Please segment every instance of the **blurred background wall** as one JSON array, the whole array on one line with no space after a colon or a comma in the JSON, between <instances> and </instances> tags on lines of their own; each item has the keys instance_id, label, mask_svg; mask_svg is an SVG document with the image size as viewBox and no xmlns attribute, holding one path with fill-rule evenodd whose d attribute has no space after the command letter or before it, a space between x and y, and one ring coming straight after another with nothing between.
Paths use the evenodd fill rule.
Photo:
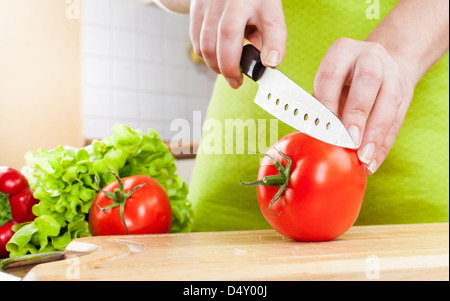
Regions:
<instances>
[{"instance_id":1,"label":"blurred background wall","mask_svg":"<svg viewBox=\"0 0 450 301\"><path fill-rule=\"evenodd\" d=\"M206 112L216 75L204 65L192 59L191 44L189 34L189 15L166 13L148 0L85 0L83 4L82 17L83 83L84 90L83 103L84 136L89 139L100 138L111 135L111 128L114 123L121 123L145 131L149 128L155 129L163 140L169 141L175 133L170 131L170 123L177 118L185 119L190 123L192 131L199 131ZM198 120L193 120L193 111L200 111L202 118Z\"/></svg>"},{"instance_id":2,"label":"blurred background wall","mask_svg":"<svg viewBox=\"0 0 450 301\"><path fill-rule=\"evenodd\" d=\"M113 124L120 123L145 131L149 128L155 129L164 141L169 141L177 133L169 131L171 122L179 117L188 121L192 132L198 133L201 129L216 76L193 54L189 36L189 15L169 14L146 0L0 0L0 164L20 168L25 165L24 156L27 151L35 151L40 148L49 150L59 145L68 145L80 147L92 139L100 139L112 134L111 129ZM193 118L193 111L200 112L200 118Z\"/></svg>"},{"instance_id":3,"label":"blurred background wall","mask_svg":"<svg viewBox=\"0 0 450 301\"><path fill-rule=\"evenodd\" d=\"M27 151L41 148L50 149L58 145L66 145L81 146L83 142L82 124L81 25L80 15L81 3L59 0L0 0L0 165L6 165L17 168L24 166L24 156ZM78 7L72 5L78 3Z\"/></svg>"}]
</instances>

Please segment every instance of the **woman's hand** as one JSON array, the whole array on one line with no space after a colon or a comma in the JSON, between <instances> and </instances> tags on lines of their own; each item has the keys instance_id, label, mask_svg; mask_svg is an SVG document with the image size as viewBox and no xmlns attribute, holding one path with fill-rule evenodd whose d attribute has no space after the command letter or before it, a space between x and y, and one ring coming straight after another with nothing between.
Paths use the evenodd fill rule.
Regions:
<instances>
[{"instance_id":1,"label":"woman's hand","mask_svg":"<svg viewBox=\"0 0 450 301\"><path fill-rule=\"evenodd\" d=\"M449 0L400 0L393 9L364 41L357 41L346 38L339 39L330 47L321 63L314 82L314 95L340 117L352 136L356 144L360 146L358 153L360 160L365 163L369 174L374 173L386 157L392 147L403 122L412 99L415 85L434 63L449 49Z\"/></svg>"},{"instance_id":2,"label":"woman's hand","mask_svg":"<svg viewBox=\"0 0 450 301\"><path fill-rule=\"evenodd\" d=\"M415 85L410 68L401 58L392 56L381 44L373 42L358 41L347 38L343 38L338 40L329 48L318 69L314 83L314 96L324 104L338 116L347 128L356 145L360 146L358 153L360 160L367 165L368 174L374 173L386 157L392 147L403 122L412 99Z\"/></svg>"},{"instance_id":3,"label":"woman's hand","mask_svg":"<svg viewBox=\"0 0 450 301\"><path fill-rule=\"evenodd\" d=\"M243 77L240 70L240 61L244 37L261 50L262 61L266 66L275 67L279 65L284 57L286 44L287 34L281 0L267 0L263 1L257 0L192 0L190 7L191 20L190 33L194 50L206 63L212 70L223 75L232 88L237 88L243 83Z\"/></svg>"}]
</instances>

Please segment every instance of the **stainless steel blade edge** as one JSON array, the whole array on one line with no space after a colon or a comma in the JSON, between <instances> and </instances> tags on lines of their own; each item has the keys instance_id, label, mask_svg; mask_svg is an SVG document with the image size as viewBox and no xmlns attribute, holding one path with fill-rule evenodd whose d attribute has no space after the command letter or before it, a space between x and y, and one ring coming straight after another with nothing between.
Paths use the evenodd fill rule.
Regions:
<instances>
[{"instance_id":1,"label":"stainless steel blade edge","mask_svg":"<svg viewBox=\"0 0 450 301\"><path fill-rule=\"evenodd\" d=\"M357 148L347 130L337 116L311 95L278 70L273 68L266 68L264 74L257 82L259 86L254 102L275 117L298 130L319 140L345 148L355 149Z\"/></svg>"}]
</instances>

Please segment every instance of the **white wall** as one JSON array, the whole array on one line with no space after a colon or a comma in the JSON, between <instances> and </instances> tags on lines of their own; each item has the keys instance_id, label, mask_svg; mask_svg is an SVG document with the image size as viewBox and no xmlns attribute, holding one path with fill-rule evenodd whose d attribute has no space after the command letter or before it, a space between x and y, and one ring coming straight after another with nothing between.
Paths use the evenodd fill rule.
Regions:
<instances>
[{"instance_id":1,"label":"white wall","mask_svg":"<svg viewBox=\"0 0 450 301\"><path fill-rule=\"evenodd\" d=\"M114 123L121 123L146 131L149 127L155 129L163 140L169 141L176 132L170 132L170 123L177 118L187 119L192 125L192 110L202 111L202 118L204 119L216 75L204 66L190 60L189 16L167 13L153 5L145 5L139 0L85 0L83 4L82 19L83 87L83 108L84 137L88 139L101 138L111 135L111 128ZM197 122L194 126L202 126Z\"/></svg>"}]
</instances>

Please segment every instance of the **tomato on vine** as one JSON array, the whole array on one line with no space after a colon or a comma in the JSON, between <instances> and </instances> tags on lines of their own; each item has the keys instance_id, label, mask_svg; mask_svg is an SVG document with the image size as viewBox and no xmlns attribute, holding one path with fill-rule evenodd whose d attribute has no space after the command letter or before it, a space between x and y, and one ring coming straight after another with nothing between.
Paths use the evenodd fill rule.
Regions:
<instances>
[{"instance_id":1,"label":"tomato on vine","mask_svg":"<svg viewBox=\"0 0 450 301\"><path fill-rule=\"evenodd\" d=\"M6 245L13 235L12 226L17 223L21 223L33 221L36 218L32 211L32 207L39 202L33 195L33 192L29 186L28 181L22 173L16 169L5 166L0 166L0 258L9 256L9 253L6 249Z\"/></svg>"},{"instance_id":2,"label":"tomato on vine","mask_svg":"<svg viewBox=\"0 0 450 301\"><path fill-rule=\"evenodd\" d=\"M247 186L257 186L258 201L262 213L270 225L281 234L292 239L302 241L325 241L333 239L345 233L355 222L359 214L365 193L367 178L364 166L359 160L355 150L346 149L323 142L299 132L292 132L281 139L271 147L261 162L258 174L258 181L247 183L240 181Z\"/></svg>"},{"instance_id":3,"label":"tomato on vine","mask_svg":"<svg viewBox=\"0 0 450 301\"><path fill-rule=\"evenodd\" d=\"M113 235L136 234L143 234L166 233L170 232L172 223L172 213L170 201L163 187L155 180L149 176L139 175L127 177L120 179L117 175L113 173L117 180L103 188L97 195L93 201L89 214L89 224L92 235Z\"/></svg>"}]
</instances>

